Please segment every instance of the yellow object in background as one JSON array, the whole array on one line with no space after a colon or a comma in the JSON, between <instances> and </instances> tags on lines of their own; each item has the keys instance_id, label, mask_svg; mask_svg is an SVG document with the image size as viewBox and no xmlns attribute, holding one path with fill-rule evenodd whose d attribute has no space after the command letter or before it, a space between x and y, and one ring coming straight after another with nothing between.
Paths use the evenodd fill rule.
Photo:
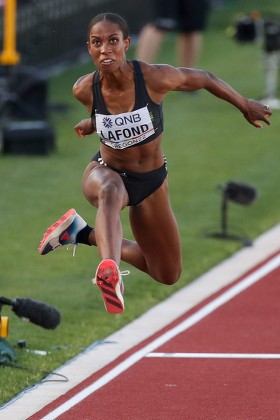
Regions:
<instances>
[{"instance_id":1,"label":"yellow object in background","mask_svg":"<svg viewBox=\"0 0 280 420\"><path fill-rule=\"evenodd\" d=\"M0 316L0 337L3 338L7 338L8 336L8 317L6 316Z\"/></svg>"},{"instance_id":2,"label":"yellow object in background","mask_svg":"<svg viewBox=\"0 0 280 420\"><path fill-rule=\"evenodd\" d=\"M20 60L20 56L16 50L16 27L17 5L17 0L6 0L4 8L4 21L3 44L3 49L0 55L0 64L10 66L16 65Z\"/></svg>"}]
</instances>

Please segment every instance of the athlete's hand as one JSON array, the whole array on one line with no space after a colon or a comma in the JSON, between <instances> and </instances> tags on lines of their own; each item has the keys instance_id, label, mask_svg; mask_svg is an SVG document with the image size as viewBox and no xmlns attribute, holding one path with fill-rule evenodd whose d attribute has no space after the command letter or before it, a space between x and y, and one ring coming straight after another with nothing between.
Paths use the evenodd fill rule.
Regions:
<instances>
[{"instance_id":1,"label":"athlete's hand","mask_svg":"<svg viewBox=\"0 0 280 420\"><path fill-rule=\"evenodd\" d=\"M84 137L90 134L92 134L96 131L91 119L92 118L87 118L89 119L84 119L79 122L74 128L74 129L76 133L79 137Z\"/></svg>"},{"instance_id":2,"label":"athlete's hand","mask_svg":"<svg viewBox=\"0 0 280 420\"><path fill-rule=\"evenodd\" d=\"M252 100L247 101L247 105L246 110L242 112L245 118L246 118L248 122L258 128L262 128L262 124L258 121L263 121L268 125L272 124L268 118L272 115L272 113L268 105L263 105L265 104Z\"/></svg>"}]
</instances>

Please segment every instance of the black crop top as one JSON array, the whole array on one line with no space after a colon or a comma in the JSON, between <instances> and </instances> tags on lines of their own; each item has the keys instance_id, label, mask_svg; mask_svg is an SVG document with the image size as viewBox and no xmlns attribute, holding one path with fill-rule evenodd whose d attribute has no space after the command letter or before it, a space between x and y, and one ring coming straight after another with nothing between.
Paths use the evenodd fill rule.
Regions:
<instances>
[{"instance_id":1,"label":"black crop top","mask_svg":"<svg viewBox=\"0 0 280 420\"><path fill-rule=\"evenodd\" d=\"M99 70L94 73L93 80L93 94L94 101L91 115L92 121L94 125L102 143L110 147L118 150L150 142L159 136L163 130L163 122L162 103L158 104L152 101L148 94L139 61L132 60L134 72L135 92L135 103L133 111L114 115L109 113L107 109L101 92L100 75Z\"/></svg>"}]
</instances>

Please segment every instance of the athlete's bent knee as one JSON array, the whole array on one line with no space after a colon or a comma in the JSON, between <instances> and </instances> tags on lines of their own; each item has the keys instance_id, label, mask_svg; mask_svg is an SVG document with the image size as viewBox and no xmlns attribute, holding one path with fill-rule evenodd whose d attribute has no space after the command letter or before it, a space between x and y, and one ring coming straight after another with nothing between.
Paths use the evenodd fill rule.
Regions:
<instances>
[{"instance_id":1,"label":"athlete's bent knee","mask_svg":"<svg viewBox=\"0 0 280 420\"><path fill-rule=\"evenodd\" d=\"M176 283L179 279L182 271L182 267L180 265L175 271L174 269L171 271L165 270L163 274L162 272L158 277L155 277L156 280L161 283L167 285L172 285Z\"/></svg>"}]
</instances>

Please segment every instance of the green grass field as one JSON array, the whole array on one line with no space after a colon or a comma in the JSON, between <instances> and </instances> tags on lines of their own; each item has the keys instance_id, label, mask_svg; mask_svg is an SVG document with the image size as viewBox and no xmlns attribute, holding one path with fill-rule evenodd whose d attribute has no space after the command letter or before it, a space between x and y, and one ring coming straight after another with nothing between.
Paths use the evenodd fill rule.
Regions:
<instances>
[{"instance_id":1,"label":"green grass field","mask_svg":"<svg viewBox=\"0 0 280 420\"><path fill-rule=\"evenodd\" d=\"M50 120L56 131L57 149L51 156L43 157L0 155L0 230L1 234L0 251L1 295L10 298L20 296L42 301L58 308L62 315L62 322L56 330L50 331L22 321L5 305L1 315L8 315L10 327L8 341L16 348L18 364L28 368L24 370L1 366L0 385L1 389L0 404L8 400L45 376L41 371L52 371L97 340L103 339L232 254L241 247L242 243L205 238L205 230L220 230L220 194L216 186L232 179L255 186L259 194L258 200L251 206L242 206L232 203L229 207L229 223L233 231L242 229L252 240L280 221L279 179L280 175L279 154L280 111L274 111L271 126L259 130L249 125L235 108L205 92L192 95L181 93L170 93L165 102L165 137L163 145L168 162L171 201L180 227L184 260L184 269L181 279L175 286L169 287L154 282L144 274L124 264L120 269L130 269L131 274L126 281L126 310L122 315L113 316L106 313L99 292L90 284L98 263L97 249L79 245L74 259L71 252L63 249L46 256L39 256L37 249L45 229L72 206L92 225L95 213L81 192L81 176L86 165L98 148L98 138L77 139L72 126L87 115L81 105L72 98L72 85L79 76L93 70L90 62L74 66L63 73L50 79L50 100L52 104L63 103L69 105L66 112L51 112ZM264 91L264 75L261 43L241 45L225 35L237 12L248 12L259 7L264 2L247 0L245 9L242 0L232 2L224 9L213 12L205 38L200 67L213 72L230 84L245 96L252 98L261 98ZM174 47L175 37L170 35L166 41L159 61L175 64ZM28 350L45 350L49 354L41 356L17 348L18 340L26 340ZM124 235L131 237L125 209L123 213ZM277 11L278 0L271 0L264 11ZM133 48L129 54L133 58Z\"/></svg>"}]
</instances>

